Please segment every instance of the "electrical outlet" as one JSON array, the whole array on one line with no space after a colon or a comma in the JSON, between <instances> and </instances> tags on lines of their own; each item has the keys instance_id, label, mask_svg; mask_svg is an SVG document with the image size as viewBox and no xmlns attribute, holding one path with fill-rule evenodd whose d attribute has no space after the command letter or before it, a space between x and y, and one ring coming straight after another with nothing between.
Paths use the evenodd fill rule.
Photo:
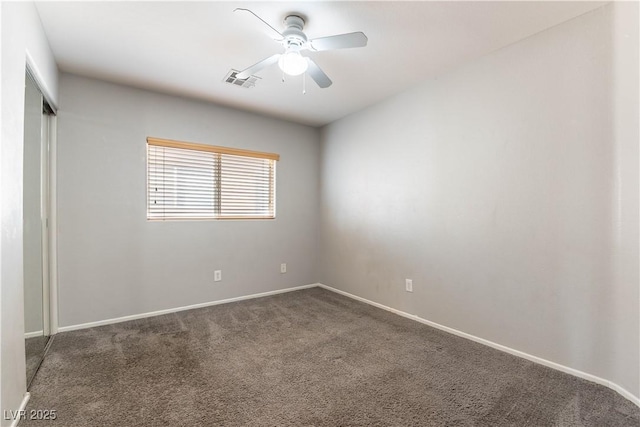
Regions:
<instances>
[{"instance_id":1,"label":"electrical outlet","mask_svg":"<svg viewBox=\"0 0 640 427\"><path fill-rule=\"evenodd\" d=\"M215 270L214 273L214 281L217 282L222 280L222 275L221 270Z\"/></svg>"},{"instance_id":2,"label":"electrical outlet","mask_svg":"<svg viewBox=\"0 0 640 427\"><path fill-rule=\"evenodd\" d=\"M408 292L413 292L413 286L412 279L406 279L405 282L405 290Z\"/></svg>"},{"instance_id":3,"label":"electrical outlet","mask_svg":"<svg viewBox=\"0 0 640 427\"><path fill-rule=\"evenodd\" d=\"M280 267L280 272L282 273L286 273L287 271L287 267L286 263L282 263Z\"/></svg>"}]
</instances>

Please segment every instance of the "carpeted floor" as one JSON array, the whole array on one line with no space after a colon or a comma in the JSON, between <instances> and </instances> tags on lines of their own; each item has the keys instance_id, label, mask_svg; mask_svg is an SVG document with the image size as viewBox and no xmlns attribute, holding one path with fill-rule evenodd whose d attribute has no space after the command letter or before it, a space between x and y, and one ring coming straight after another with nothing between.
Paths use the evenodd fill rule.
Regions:
<instances>
[{"instance_id":1,"label":"carpeted floor","mask_svg":"<svg viewBox=\"0 0 640 427\"><path fill-rule=\"evenodd\" d=\"M640 409L611 390L446 333L319 288L311 289L57 335L32 385L28 410L56 410L56 421L21 421L20 426L351 426L640 426Z\"/></svg>"},{"instance_id":2,"label":"carpeted floor","mask_svg":"<svg viewBox=\"0 0 640 427\"><path fill-rule=\"evenodd\" d=\"M42 336L33 337L25 339L26 368L26 374L27 384L31 380L37 369L42 359L49 336Z\"/></svg>"}]
</instances>

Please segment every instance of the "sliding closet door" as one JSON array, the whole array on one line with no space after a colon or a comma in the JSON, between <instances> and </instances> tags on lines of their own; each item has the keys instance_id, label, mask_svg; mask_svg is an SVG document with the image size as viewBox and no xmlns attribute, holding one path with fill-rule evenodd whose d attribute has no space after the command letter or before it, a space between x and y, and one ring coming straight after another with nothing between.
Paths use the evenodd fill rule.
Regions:
<instances>
[{"instance_id":1,"label":"sliding closet door","mask_svg":"<svg viewBox=\"0 0 640 427\"><path fill-rule=\"evenodd\" d=\"M27 373L27 385L31 381L43 357L48 337L45 328L43 288L44 282L43 265L45 261L43 247L43 159L43 97L32 77L27 72L25 88L24 154L23 165L23 252L25 342Z\"/></svg>"}]
</instances>

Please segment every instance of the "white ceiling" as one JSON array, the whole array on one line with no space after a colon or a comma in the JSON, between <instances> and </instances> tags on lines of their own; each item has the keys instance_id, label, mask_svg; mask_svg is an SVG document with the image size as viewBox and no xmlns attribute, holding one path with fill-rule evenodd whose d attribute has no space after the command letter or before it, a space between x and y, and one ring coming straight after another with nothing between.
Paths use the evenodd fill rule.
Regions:
<instances>
[{"instance_id":1,"label":"white ceiling","mask_svg":"<svg viewBox=\"0 0 640 427\"><path fill-rule=\"evenodd\" d=\"M54 55L61 70L157 91L201 99L310 125L319 126L345 116L477 57L500 48L603 5L607 2L397 2L391 1L325 2L236 2L38 2L37 7ZM325 90L319 88L307 77L307 93L302 95L302 77L290 77L283 83L277 65L258 73L262 78L255 88L247 89L224 83L223 78L231 68L241 69L282 50L281 46L269 38L249 20L232 10L237 7L249 8L280 31L285 15L296 12L306 17L305 33L311 38L362 30L369 38L368 47L361 48L308 53L333 80L333 85Z\"/></svg>"}]
</instances>

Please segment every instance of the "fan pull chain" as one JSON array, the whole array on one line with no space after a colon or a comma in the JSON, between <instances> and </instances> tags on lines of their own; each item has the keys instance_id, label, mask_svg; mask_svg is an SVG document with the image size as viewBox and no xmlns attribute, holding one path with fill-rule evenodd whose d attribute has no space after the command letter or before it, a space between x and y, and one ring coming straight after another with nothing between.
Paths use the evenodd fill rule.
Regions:
<instances>
[{"instance_id":1,"label":"fan pull chain","mask_svg":"<svg viewBox=\"0 0 640 427\"><path fill-rule=\"evenodd\" d=\"M306 73L303 73L303 92L302 90L303 95L306 94Z\"/></svg>"}]
</instances>

